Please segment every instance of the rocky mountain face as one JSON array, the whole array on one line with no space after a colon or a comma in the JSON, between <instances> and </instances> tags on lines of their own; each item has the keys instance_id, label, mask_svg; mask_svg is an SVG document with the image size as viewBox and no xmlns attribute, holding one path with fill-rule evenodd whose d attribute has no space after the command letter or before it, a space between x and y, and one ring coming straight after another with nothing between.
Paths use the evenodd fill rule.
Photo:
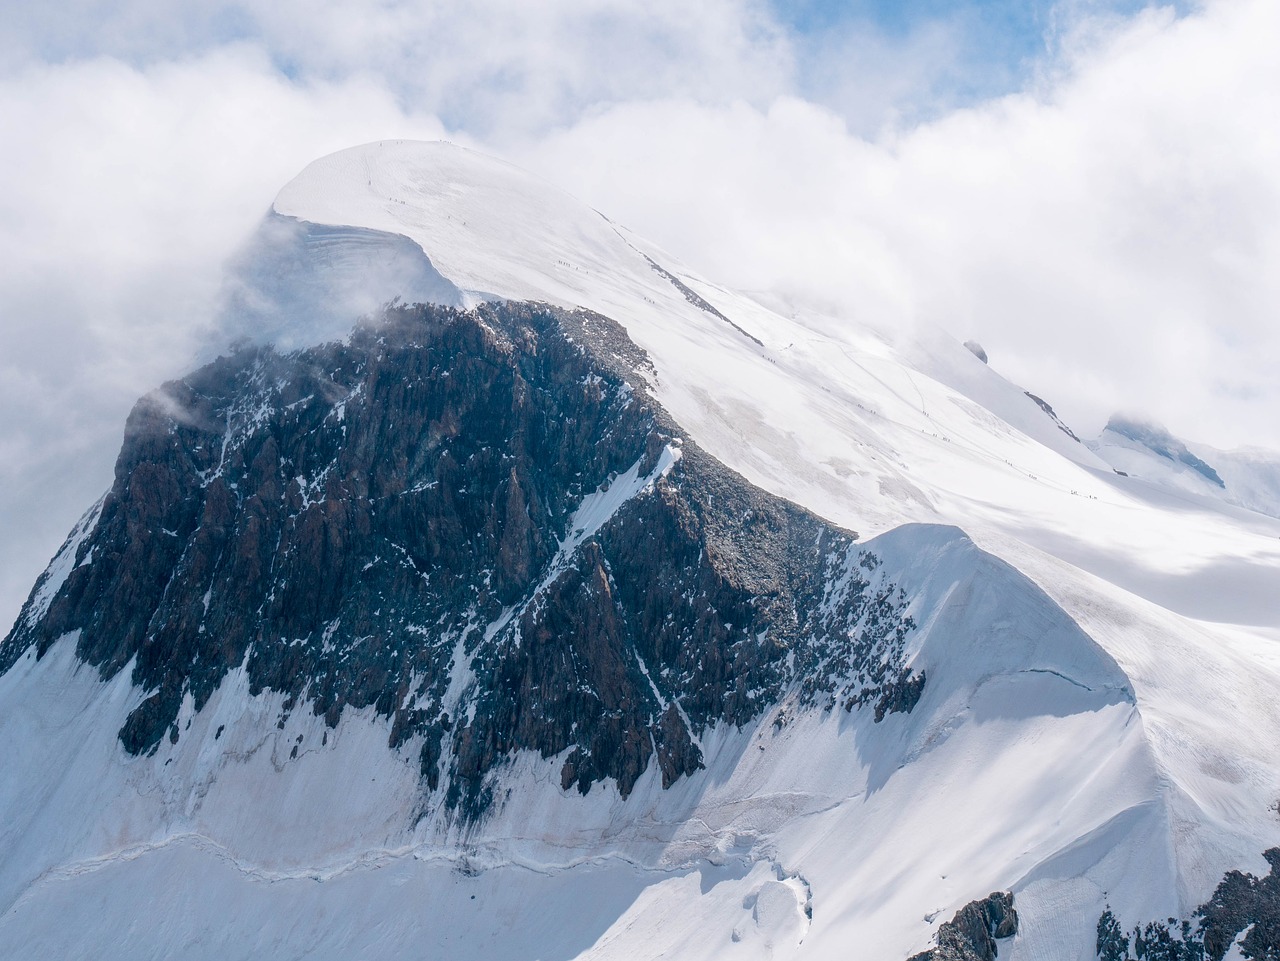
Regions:
<instances>
[{"instance_id":1,"label":"rocky mountain face","mask_svg":"<svg viewBox=\"0 0 1280 961\"><path fill-rule=\"evenodd\" d=\"M0 653L0 673L32 647L41 655L58 639L74 633L77 656L110 677L125 669L148 695L118 733L127 752L142 755L183 737L183 718L200 709L230 671L244 664L253 689L286 693L281 727L291 711L310 710L335 727L345 709L370 707L391 720L390 747L417 752L424 791L442 790L462 818L481 818L491 801L492 773L521 748L564 758L559 777L565 789L613 779L624 797L655 757L665 787L703 766L700 737L718 724L742 725L789 694L800 704L884 714L912 709L926 680L904 664L903 642L913 627L904 593L880 576L876 557L858 548L852 535L752 486L689 441L646 389L647 359L618 325L596 314L505 303L465 312L445 307L396 307L358 325L347 340L283 354L265 346L232 353L142 399L129 419L113 487L37 587Z\"/></svg>"},{"instance_id":2,"label":"rocky mountain face","mask_svg":"<svg viewBox=\"0 0 1280 961\"><path fill-rule=\"evenodd\" d=\"M1273 848L1263 852L1270 872L1261 878L1245 872L1229 871L1217 886L1212 897L1198 908L1190 919L1171 918L1147 922L1126 933L1109 907L1098 920L1096 954L1100 961L1222 961L1228 954L1251 961L1269 961L1280 956L1280 849Z\"/></svg>"}]
</instances>

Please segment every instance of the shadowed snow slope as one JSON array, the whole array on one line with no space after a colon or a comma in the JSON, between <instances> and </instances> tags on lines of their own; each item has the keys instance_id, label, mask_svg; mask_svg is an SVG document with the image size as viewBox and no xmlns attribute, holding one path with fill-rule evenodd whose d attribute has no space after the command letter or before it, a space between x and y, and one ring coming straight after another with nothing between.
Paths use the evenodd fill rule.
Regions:
<instances>
[{"instance_id":1,"label":"shadowed snow slope","mask_svg":"<svg viewBox=\"0 0 1280 961\"><path fill-rule=\"evenodd\" d=\"M332 265L395 261L353 296L360 305L398 297L462 307L505 299L592 310L617 322L648 357L627 376L656 400L689 440L752 483L840 527L876 535L864 544L908 601L907 664L928 679L913 709L883 715L806 705L798 683L742 727L722 721L697 733L704 768L665 787L653 761L625 797L612 780L564 790L561 757L518 750L498 773L488 817L467 823L422 789L414 744L391 750L391 721L371 710L347 710L334 729L233 669L199 712L184 702L178 738L141 757L125 753L116 732L146 696L123 669L108 682L76 659L74 635L22 655L0 681L0 952L12 957L607 958L907 958L963 905L994 890L1012 890L1021 924L1000 959L1092 959L1097 918L1108 902L1125 926L1194 910L1229 868L1265 872L1261 851L1280 842L1274 750L1280 736L1280 520L1118 476L1021 390L938 330L889 331L717 287L565 194L503 163L451 145L384 141L319 159L279 194L265 230L285 238L290 270L239 268L255 304L296 303L298 278L333 275L307 258L318 248ZM339 318L272 309L266 335L294 347L335 337ZM77 541L58 555L36 593L51 598L77 557ZM563 546L591 537L590 497ZM639 470L616 477L629 492Z\"/></svg>"}]
</instances>

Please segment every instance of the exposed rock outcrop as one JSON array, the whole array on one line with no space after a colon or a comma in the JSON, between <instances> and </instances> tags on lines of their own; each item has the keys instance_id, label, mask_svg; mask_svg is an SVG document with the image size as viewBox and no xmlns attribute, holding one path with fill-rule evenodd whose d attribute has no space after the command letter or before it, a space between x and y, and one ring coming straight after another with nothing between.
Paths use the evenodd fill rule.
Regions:
<instances>
[{"instance_id":1,"label":"exposed rock outcrop","mask_svg":"<svg viewBox=\"0 0 1280 961\"><path fill-rule=\"evenodd\" d=\"M1227 872L1212 897L1195 912L1192 919L1169 918L1135 926L1130 933L1125 933L1109 906L1098 920L1096 954L1101 961L1223 961L1234 944L1242 957L1251 961L1274 961L1280 957L1280 847L1263 852L1271 871L1261 878L1239 871Z\"/></svg>"},{"instance_id":2,"label":"exposed rock outcrop","mask_svg":"<svg viewBox=\"0 0 1280 961\"><path fill-rule=\"evenodd\" d=\"M958 911L951 921L942 924L937 934L937 947L911 957L910 961L994 961L998 954L997 941L1012 937L1018 931L1018 919L1011 893L995 892L982 899L971 902Z\"/></svg>"},{"instance_id":3,"label":"exposed rock outcrop","mask_svg":"<svg viewBox=\"0 0 1280 961\"><path fill-rule=\"evenodd\" d=\"M110 677L131 664L133 682L150 693L119 733L126 750L143 754L177 738L184 700L198 712L229 671L244 665L253 691L283 691L286 712L306 708L336 725L344 709L371 707L391 720L391 747L417 751L426 789L446 788L448 803L475 818L490 804L491 774L521 749L564 758L560 781L581 791L612 778L624 795L654 762L666 786L702 767L699 734L718 724L743 725L793 689L804 703L827 708L874 705L876 718L913 707L924 681L906 666L907 600L849 534L753 486L690 443L645 389L647 359L617 324L593 314L509 303L466 312L438 307L393 308L357 327L348 340L284 354L263 347L229 355L143 399L130 417L113 485L90 532L70 546L65 581L43 578L0 652L0 671L33 645L41 655L57 639L77 631L77 654Z\"/></svg>"}]
</instances>

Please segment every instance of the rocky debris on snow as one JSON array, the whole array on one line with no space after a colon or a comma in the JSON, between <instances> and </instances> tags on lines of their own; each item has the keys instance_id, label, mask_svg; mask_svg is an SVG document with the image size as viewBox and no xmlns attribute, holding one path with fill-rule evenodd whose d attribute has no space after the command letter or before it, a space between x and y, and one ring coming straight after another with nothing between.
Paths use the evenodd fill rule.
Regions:
<instances>
[{"instance_id":1,"label":"rocky debris on snow","mask_svg":"<svg viewBox=\"0 0 1280 961\"><path fill-rule=\"evenodd\" d=\"M952 920L941 925L936 936L937 946L914 956L908 961L994 961L998 954L997 941L1012 937L1018 931L1018 919L1011 893L994 892L985 898L971 902L958 911Z\"/></svg>"},{"instance_id":2,"label":"rocky debris on snow","mask_svg":"<svg viewBox=\"0 0 1280 961\"><path fill-rule=\"evenodd\" d=\"M1227 873L1209 900L1198 909L1190 920L1173 918L1137 925L1126 934L1109 906L1098 920L1096 954L1101 961L1222 961L1234 946L1241 957L1250 961L1274 961L1280 957L1280 847L1263 852L1271 871L1261 878L1236 870Z\"/></svg>"}]
</instances>

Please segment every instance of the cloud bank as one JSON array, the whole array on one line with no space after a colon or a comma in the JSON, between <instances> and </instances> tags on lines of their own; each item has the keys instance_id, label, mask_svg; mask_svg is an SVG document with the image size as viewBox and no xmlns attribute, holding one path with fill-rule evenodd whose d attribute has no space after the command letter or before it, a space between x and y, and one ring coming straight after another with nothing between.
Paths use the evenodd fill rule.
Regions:
<instances>
[{"instance_id":1,"label":"cloud bank","mask_svg":"<svg viewBox=\"0 0 1280 961\"><path fill-rule=\"evenodd\" d=\"M530 162L546 176L559 176L591 203L727 283L749 288L779 288L859 314L901 322L924 320L985 344L999 369L1052 401L1078 429L1095 434L1113 410L1139 410L1181 433L1225 445L1280 444L1280 216L1280 127L1269 108L1280 96L1280 68L1267 39L1280 34L1280 7L1262 0L1214 5L1197 15L1177 20L1169 10L1150 10L1106 34L1085 36L1029 89L872 139L853 136L833 109L795 98L778 98L768 107L710 108L687 100L622 105L527 146Z\"/></svg>"},{"instance_id":2,"label":"cloud bank","mask_svg":"<svg viewBox=\"0 0 1280 961\"><path fill-rule=\"evenodd\" d=\"M988 100L962 94L975 49L954 18L925 20L903 31L851 20L805 36L764 3L566 3L252 2L173 5L136 0L111 7L84 0L49 8L7 4L0 43L0 367L0 620L5 626L73 519L107 486L126 411L138 394L183 371L209 326L225 259L249 236L277 190L312 158L355 143L390 137L457 139L533 169L717 279L888 325L929 322L984 343L997 369L1050 400L1080 433L1096 431L1114 409L1136 412L1221 448L1251 442L1280 448L1280 270L1280 127L1274 119L1280 73L1268 40L1280 34L1280 7L1269 0L1218 0L1186 13L1155 7L1130 15L1082 4L1053 7L1043 58L1002 67L1007 89Z\"/></svg>"}]
</instances>

